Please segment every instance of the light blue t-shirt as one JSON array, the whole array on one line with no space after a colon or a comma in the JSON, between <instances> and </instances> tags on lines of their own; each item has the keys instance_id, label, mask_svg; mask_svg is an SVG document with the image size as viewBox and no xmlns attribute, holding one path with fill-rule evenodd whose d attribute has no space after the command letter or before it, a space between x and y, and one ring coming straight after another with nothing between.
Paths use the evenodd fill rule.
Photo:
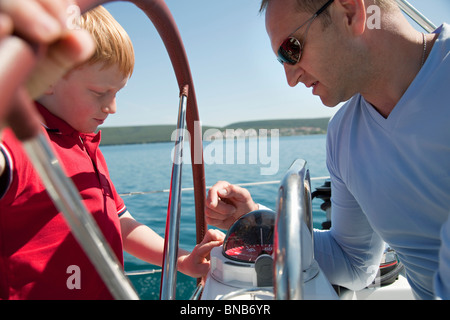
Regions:
<instances>
[{"instance_id":1,"label":"light blue t-shirt","mask_svg":"<svg viewBox=\"0 0 450 320\"><path fill-rule=\"evenodd\" d=\"M405 267L408 279L417 297L424 299L442 298L450 300L450 224L449 220L450 206L450 26L445 24L434 32L440 34L424 66L386 120L360 95L353 97L330 121L327 140L327 162L332 184L332 230L323 232L315 232L315 257L331 282L353 289L361 289L372 281L379 264L385 242L395 249Z\"/></svg>"}]
</instances>

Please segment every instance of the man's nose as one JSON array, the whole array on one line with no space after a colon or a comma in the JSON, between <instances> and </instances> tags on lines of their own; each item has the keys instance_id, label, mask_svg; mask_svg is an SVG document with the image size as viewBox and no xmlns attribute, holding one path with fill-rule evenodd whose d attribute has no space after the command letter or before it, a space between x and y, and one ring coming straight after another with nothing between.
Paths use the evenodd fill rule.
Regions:
<instances>
[{"instance_id":1,"label":"man's nose","mask_svg":"<svg viewBox=\"0 0 450 320\"><path fill-rule=\"evenodd\" d=\"M299 78L300 79L304 72L304 71L298 64L294 65L290 65L286 63L283 64L285 70L286 78L289 86L294 87L300 82Z\"/></svg>"}]
</instances>

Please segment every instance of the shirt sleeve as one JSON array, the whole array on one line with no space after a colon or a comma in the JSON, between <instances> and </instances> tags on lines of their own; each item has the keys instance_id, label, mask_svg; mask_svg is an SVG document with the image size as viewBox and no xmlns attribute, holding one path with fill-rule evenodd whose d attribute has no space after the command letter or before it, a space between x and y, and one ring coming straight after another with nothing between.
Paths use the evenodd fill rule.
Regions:
<instances>
[{"instance_id":1,"label":"shirt sleeve","mask_svg":"<svg viewBox=\"0 0 450 320\"><path fill-rule=\"evenodd\" d=\"M115 187L111 180L110 181L114 198L116 205L117 210L117 214L119 217L123 215L127 210L127 208L123 200L117 192Z\"/></svg>"},{"instance_id":2,"label":"shirt sleeve","mask_svg":"<svg viewBox=\"0 0 450 320\"><path fill-rule=\"evenodd\" d=\"M450 217L443 226L441 232L441 246L439 256L439 268L434 280L435 294L437 299L448 300L450 299Z\"/></svg>"},{"instance_id":3,"label":"shirt sleeve","mask_svg":"<svg viewBox=\"0 0 450 320\"><path fill-rule=\"evenodd\" d=\"M0 157L4 157L5 161L5 168L3 173L0 177L0 199L2 199L7 192L11 184L12 180L12 161L8 151L6 149L3 144L0 143Z\"/></svg>"},{"instance_id":4,"label":"shirt sleeve","mask_svg":"<svg viewBox=\"0 0 450 320\"><path fill-rule=\"evenodd\" d=\"M384 249L385 245L381 238L372 228L366 216L356 200L341 179L333 161L333 156L328 145L327 150L327 164L330 174L332 195L331 199L332 207L332 229L325 231L316 230L314 234L315 258L331 283L345 287L352 290L360 290L372 283L376 276Z\"/></svg>"}]
</instances>

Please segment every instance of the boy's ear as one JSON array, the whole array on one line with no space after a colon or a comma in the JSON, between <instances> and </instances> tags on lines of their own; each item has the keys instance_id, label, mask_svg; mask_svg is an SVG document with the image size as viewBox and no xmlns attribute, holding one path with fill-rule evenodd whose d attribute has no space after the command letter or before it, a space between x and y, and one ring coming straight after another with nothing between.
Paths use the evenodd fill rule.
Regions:
<instances>
[{"instance_id":1,"label":"boy's ear","mask_svg":"<svg viewBox=\"0 0 450 320\"><path fill-rule=\"evenodd\" d=\"M366 11L364 0L335 0L337 13L340 15L340 20L343 24L344 28L349 32L354 35L358 35L362 34L365 30L367 16Z\"/></svg>"}]
</instances>

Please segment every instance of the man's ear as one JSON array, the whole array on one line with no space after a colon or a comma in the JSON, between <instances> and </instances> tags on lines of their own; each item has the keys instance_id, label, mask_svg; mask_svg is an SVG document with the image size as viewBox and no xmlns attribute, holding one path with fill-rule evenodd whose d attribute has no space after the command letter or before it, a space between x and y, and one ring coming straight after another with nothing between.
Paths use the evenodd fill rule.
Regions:
<instances>
[{"instance_id":1,"label":"man's ear","mask_svg":"<svg viewBox=\"0 0 450 320\"><path fill-rule=\"evenodd\" d=\"M342 23L344 28L349 32L354 35L358 35L362 34L365 30L367 17L366 13L365 0L335 0L336 5L335 7L337 15L338 13L340 20Z\"/></svg>"}]
</instances>

